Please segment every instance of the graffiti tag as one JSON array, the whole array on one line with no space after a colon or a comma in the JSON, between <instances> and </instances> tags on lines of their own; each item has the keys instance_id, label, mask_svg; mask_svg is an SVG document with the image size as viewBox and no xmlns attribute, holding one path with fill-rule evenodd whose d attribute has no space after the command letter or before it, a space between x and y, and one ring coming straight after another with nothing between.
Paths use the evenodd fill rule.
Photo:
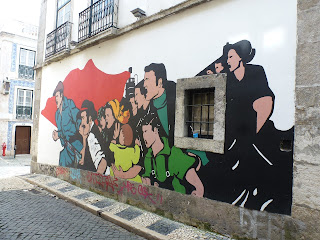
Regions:
<instances>
[{"instance_id":1,"label":"graffiti tag","mask_svg":"<svg viewBox=\"0 0 320 240\"><path fill-rule=\"evenodd\" d=\"M116 178L112 178L109 176L105 176L98 173L90 172L88 172L87 177L87 181L90 183L95 184L101 186L101 188L106 190L107 192L109 188L114 192L116 187L118 187L118 185L116 182L119 180Z\"/></svg>"},{"instance_id":2,"label":"graffiti tag","mask_svg":"<svg viewBox=\"0 0 320 240\"><path fill-rule=\"evenodd\" d=\"M70 168L70 177L72 180L79 181L81 185L81 173L80 169L76 169Z\"/></svg>"},{"instance_id":3,"label":"graffiti tag","mask_svg":"<svg viewBox=\"0 0 320 240\"><path fill-rule=\"evenodd\" d=\"M120 189L119 189L117 193L120 195L122 195L124 191L128 191L126 192L133 194L131 195L136 195L137 193L141 196L146 200L147 198L151 203L155 204L160 203L158 204L162 204L162 196L159 194L156 195L156 196L149 192L147 187L141 184L138 186L138 190L134 185L134 184L129 181L127 181L123 183Z\"/></svg>"},{"instance_id":4,"label":"graffiti tag","mask_svg":"<svg viewBox=\"0 0 320 240\"><path fill-rule=\"evenodd\" d=\"M56 170L56 175L58 176L63 175L67 175L69 172L67 168L61 167L57 167Z\"/></svg>"}]
</instances>

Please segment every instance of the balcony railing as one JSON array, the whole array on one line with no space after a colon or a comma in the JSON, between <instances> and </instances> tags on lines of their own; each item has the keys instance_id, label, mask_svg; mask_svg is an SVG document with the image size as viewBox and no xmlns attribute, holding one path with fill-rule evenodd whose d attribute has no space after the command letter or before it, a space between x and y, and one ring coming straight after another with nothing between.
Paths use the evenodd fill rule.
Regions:
<instances>
[{"instance_id":1,"label":"balcony railing","mask_svg":"<svg viewBox=\"0 0 320 240\"><path fill-rule=\"evenodd\" d=\"M117 27L117 19L118 7L115 2L115 0L100 0L89 7L80 13L79 14L79 22L78 41L80 42L105 30L112 27Z\"/></svg>"},{"instance_id":2,"label":"balcony railing","mask_svg":"<svg viewBox=\"0 0 320 240\"><path fill-rule=\"evenodd\" d=\"M16 118L19 119L27 119L31 120L32 118L32 107L22 106L16 106Z\"/></svg>"},{"instance_id":3,"label":"balcony railing","mask_svg":"<svg viewBox=\"0 0 320 240\"><path fill-rule=\"evenodd\" d=\"M23 65L19 65L18 76L19 78L33 80L34 78L34 71L33 67Z\"/></svg>"},{"instance_id":4,"label":"balcony railing","mask_svg":"<svg viewBox=\"0 0 320 240\"><path fill-rule=\"evenodd\" d=\"M49 57L65 49L69 49L69 46L71 38L71 24L70 22L66 22L60 26L56 29L47 35L46 46L46 57Z\"/></svg>"}]
</instances>

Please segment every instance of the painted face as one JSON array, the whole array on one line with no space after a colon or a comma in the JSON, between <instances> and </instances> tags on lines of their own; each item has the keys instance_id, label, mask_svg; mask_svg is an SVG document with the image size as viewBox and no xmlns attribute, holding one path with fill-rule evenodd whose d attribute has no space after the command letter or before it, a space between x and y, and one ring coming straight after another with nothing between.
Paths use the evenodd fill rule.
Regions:
<instances>
[{"instance_id":1,"label":"painted face","mask_svg":"<svg viewBox=\"0 0 320 240\"><path fill-rule=\"evenodd\" d=\"M155 131L152 130L152 126L150 125L143 125L142 127L143 137L146 147L149 148L153 145L156 139L156 137L158 133L156 128L154 129Z\"/></svg>"},{"instance_id":2,"label":"painted face","mask_svg":"<svg viewBox=\"0 0 320 240\"><path fill-rule=\"evenodd\" d=\"M135 98L133 97L130 98L130 104L131 102L133 116L135 116L137 113L137 105L135 101Z\"/></svg>"},{"instance_id":3,"label":"painted face","mask_svg":"<svg viewBox=\"0 0 320 240\"><path fill-rule=\"evenodd\" d=\"M125 145L124 138L123 130L121 128L119 135L119 141L120 145L124 145L123 146Z\"/></svg>"},{"instance_id":4,"label":"painted face","mask_svg":"<svg viewBox=\"0 0 320 240\"><path fill-rule=\"evenodd\" d=\"M208 75L213 74L212 70L207 70L207 73Z\"/></svg>"},{"instance_id":5,"label":"painted face","mask_svg":"<svg viewBox=\"0 0 320 240\"><path fill-rule=\"evenodd\" d=\"M83 132L84 134L88 134L90 130L89 124L90 124L87 117L86 111L82 111L84 112L81 112L81 125L80 125L83 130Z\"/></svg>"},{"instance_id":6,"label":"painted face","mask_svg":"<svg viewBox=\"0 0 320 240\"><path fill-rule=\"evenodd\" d=\"M239 66L241 61L242 60L234 49L230 49L228 53L228 57L227 62L229 66L230 71L232 72L236 70Z\"/></svg>"},{"instance_id":7,"label":"painted face","mask_svg":"<svg viewBox=\"0 0 320 240\"><path fill-rule=\"evenodd\" d=\"M137 88L135 90L135 98L134 98L137 105L137 107L139 110L142 106L145 100L145 99L144 95L142 95L140 90L141 89Z\"/></svg>"},{"instance_id":8,"label":"painted face","mask_svg":"<svg viewBox=\"0 0 320 240\"><path fill-rule=\"evenodd\" d=\"M224 68L222 65L222 63L215 63L215 69L216 73L220 73Z\"/></svg>"},{"instance_id":9,"label":"painted face","mask_svg":"<svg viewBox=\"0 0 320 240\"><path fill-rule=\"evenodd\" d=\"M56 104L58 109L61 107L62 103L63 96L60 92L56 92L55 97Z\"/></svg>"},{"instance_id":10,"label":"painted face","mask_svg":"<svg viewBox=\"0 0 320 240\"><path fill-rule=\"evenodd\" d=\"M102 129L105 129L106 125L106 119L102 116L99 122L101 126Z\"/></svg>"},{"instance_id":11,"label":"painted face","mask_svg":"<svg viewBox=\"0 0 320 240\"><path fill-rule=\"evenodd\" d=\"M111 108L106 108L105 110L105 114L106 118L105 119L107 124L106 125L107 128L110 129L114 123L115 121L115 119L113 115L112 110Z\"/></svg>"},{"instance_id":12,"label":"painted face","mask_svg":"<svg viewBox=\"0 0 320 240\"><path fill-rule=\"evenodd\" d=\"M146 100L148 100L148 101L152 99L157 95L159 91L161 87L162 89L162 82L160 85L161 80L159 78L158 85L157 87L156 82L156 78L154 70L149 72L145 72L144 79L144 87L146 88L147 92L146 96Z\"/></svg>"}]
</instances>

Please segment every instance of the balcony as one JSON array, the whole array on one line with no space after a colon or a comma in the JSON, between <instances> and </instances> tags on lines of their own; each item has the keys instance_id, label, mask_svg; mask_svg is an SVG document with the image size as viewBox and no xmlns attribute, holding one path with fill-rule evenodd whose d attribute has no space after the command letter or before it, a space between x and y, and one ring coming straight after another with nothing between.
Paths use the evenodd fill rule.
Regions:
<instances>
[{"instance_id":1,"label":"balcony","mask_svg":"<svg viewBox=\"0 0 320 240\"><path fill-rule=\"evenodd\" d=\"M31 120L32 118L32 107L24 106L18 106L17 104L16 109L16 119L24 119Z\"/></svg>"},{"instance_id":2,"label":"balcony","mask_svg":"<svg viewBox=\"0 0 320 240\"><path fill-rule=\"evenodd\" d=\"M34 71L33 67L28 66L24 65L19 65L18 76L20 78L29 80L33 80L34 78Z\"/></svg>"},{"instance_id":3,"label":"balcony","mask_svg":"<svg viewBox=\"0 0 320 240\"><path fill-rule=\"evenodd\" d=\"M117 19L118 7L114 0L100 0L89 7L80 13L79 12L79 16L78 41L80 42L112 27L117 27Z\"/></svg>"},{"instance_id":4,"label":"balcony","mask_svg":"<svg viewBox=\"0 0 320 240\"><path fill-rule=\"evenodd\" d=\"M56 29L47 35L46 46L46 58L51 56L63 50L68 50L71 39L71 24L70 22L66 22L60 26Z\"/></svg>"}]
</instances>

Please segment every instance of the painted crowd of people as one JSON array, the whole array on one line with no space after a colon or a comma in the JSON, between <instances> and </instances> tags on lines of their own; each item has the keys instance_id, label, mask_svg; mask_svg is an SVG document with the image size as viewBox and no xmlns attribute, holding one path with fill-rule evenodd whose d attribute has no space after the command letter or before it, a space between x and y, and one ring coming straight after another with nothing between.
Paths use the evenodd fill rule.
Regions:
<instances>
[{"instance_id":1,"label":"painted crowd of people","mask_svg":"<svg viewBox=\"0 0 320 240\"><path fill-rule=\"evenodd\" d=\"M177 148L173 144L173 138L175 115L175 82L167 80L167 74L164 64L153 63L145 67L144 79L137 84L131 91L126 93L126 97L120 100L116 99L109 101L96 112L93 101L84 100L80 109L76 108L72 100L66 98L63 94L63 83L59 82L54 92L57 104L56 119L58 130L54 130L52 138L56 141L60 139L63 149L60 154L59 166L74 167L120 178L174 190L181 193L187 193L189 188L191 194L201 197L204 195L204 187L197 173L201 165L200 157ZM191 186L186 188L185 184Z\"/></svg>"},{"instance_id":2,"label":"painted crowd of people","mask_svg":"<svg viewBox=\"0 0 320 240\"><path fill-rule=\"evenodd\" d=\"M269 86L263 66L249 64L255 56L255 50L247 39L233 44L228 43L224 46L222 56L201 71L198 75L227 73L225 154L206 153L174 147L175 102L176 90L176 83L168 80L165 65L153 63L145 67L144 79L136 84L122 99L114 99L107 102L96 111L94 104L91 100L84 100L79 110L71 99L65 98L63 83L59 82L53 94L56 100L57 109L55 117L57 126L52 135L54 142L59 139L63 148L60 153L59 166L79 168L146 184L169 189L182 193L224 201L236 205L245 206L253 209L284 213L290 213L292 178L292 152L280 151L279 143L283 140L293 140L293 129L286 131L278 131L270 120L274 106L275 96Z\"/></svg>"}]
</instances>

